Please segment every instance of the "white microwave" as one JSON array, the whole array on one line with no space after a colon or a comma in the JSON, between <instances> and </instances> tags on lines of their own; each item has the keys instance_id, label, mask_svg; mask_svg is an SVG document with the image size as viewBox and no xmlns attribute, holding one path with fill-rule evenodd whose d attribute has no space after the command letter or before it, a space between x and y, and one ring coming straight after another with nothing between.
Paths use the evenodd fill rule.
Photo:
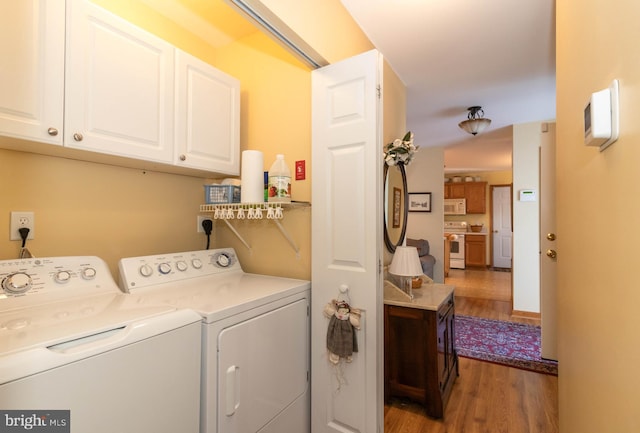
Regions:
<instances>
[{"instance_id":1,"label":"white microwave","mask_svg":"<svg viewBox=\"0 0 640 433\"><path fill-rule=\"evenodd\" d=\"M444 199L444 215L466 215L466 199L462 198L457 198L455 199Z\"/></svg>"}]
</instances>

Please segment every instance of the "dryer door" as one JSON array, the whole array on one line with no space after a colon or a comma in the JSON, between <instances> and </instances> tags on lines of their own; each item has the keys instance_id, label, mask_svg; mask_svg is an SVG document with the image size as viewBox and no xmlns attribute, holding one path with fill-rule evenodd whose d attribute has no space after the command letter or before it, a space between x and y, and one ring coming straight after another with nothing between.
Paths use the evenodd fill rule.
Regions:
<instances>
[{"instance_id":1,"label":"dryer door","mask_svg":"<svg viewBox=\"0 0 640 433\"><path fill-rule=\"evenodd\" d=\"M299 399L307 396L308 384L308 353L309 319L307 313L307 299L294 302L224 329L218 336L218 433L239 432L257 432L277 417L290 417L301 422L300 427L290 431L308 431L309 420L304 416L307 412L305 405L293 405L301 408L304 414L291 413L286 409Z\"/></svg>"}]
</instances>

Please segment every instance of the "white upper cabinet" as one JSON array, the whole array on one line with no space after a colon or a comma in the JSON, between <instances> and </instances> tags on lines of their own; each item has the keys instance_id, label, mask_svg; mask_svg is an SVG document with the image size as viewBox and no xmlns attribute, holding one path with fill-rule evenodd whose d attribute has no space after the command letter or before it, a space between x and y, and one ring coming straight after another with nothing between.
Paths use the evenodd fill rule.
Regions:
<instances>
[{"instance_id":1,"label":"white upper cabinet","mask_svg":"<svg viewBox=\"0 0 640 433\"><path fill-rule=\"evenodd\" d=\"M3 60L0 69L0 130L2 135L60 145L63 141L63 120L65 13L64 3L59 0L21 0L0 2L0 51L0 56Z\"/></svg>"},{"instance_id":2,"label":"white upper cabinet","mask_svg":"<svg viewBox=\"0 0 640 433\"><path fill-rule=\"evenodd\" d=\"M0 146L126 166L202 176L239 174L239 81L179 50L172 45L86 0L22 0L0 2L0 54L5 60L0 68ZM63 145L56 150L43 144ZM12 141L1 136L22 139Z\"/></svg>"},{"instance_id":3,"label":"white upper cabinet","mask_svg":"<svg viewBox=\"0 0 640 433\"><path fill-rule=\"evenodd\" d=\"M168 163L173 162L174 76L174 47L161 39L134 26L128 22L89 2L72 0L67 2L67 33L65 111L65 145L72 148L84 149L115 155Z\"/></svg>"},{"instance_id":4,"label":"white upper cabinet","mask_svg":"<svg viewBox=\"0 0 640 433\"><path fill-rule=\"evenodd\" d=\"M175 141L176 157L175 164L187 167L203 169L231 175L239 175L240 93L240 84L238 80L216 69L196 57L176 49L176 130Z\"/></svg>"}]
</instances>

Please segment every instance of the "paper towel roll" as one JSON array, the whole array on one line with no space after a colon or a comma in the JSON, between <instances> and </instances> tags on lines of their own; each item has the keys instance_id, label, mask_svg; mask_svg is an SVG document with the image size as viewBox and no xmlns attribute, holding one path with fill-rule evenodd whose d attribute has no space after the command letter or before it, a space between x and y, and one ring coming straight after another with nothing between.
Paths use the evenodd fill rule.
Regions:
<instances>
[{"instance_id":1,"label":"paper towel roll","mask_svg":"<svg viewBox=\"0 0 640 433\"><path fill-rule=\"evenodd\" d=\"M264 202L264 173L263 152L254 150L247 150L242 152L241 179L241 203L255 203Z\"/></svg>"}]
</instances>

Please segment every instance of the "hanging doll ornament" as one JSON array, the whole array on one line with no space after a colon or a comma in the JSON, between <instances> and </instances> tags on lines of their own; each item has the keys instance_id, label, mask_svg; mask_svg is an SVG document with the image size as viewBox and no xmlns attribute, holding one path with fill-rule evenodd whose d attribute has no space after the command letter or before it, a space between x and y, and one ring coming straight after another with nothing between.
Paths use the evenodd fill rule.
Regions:
<instances>
[{"instance_id":1,"label":"hanging doll ornament","mask_svg":"<svg viewBox=\"0 0 640 433\"><path fill-rule=\"evenodd\" d=\"M351 362L353 358L353 353L358 351L358 347L356 335L356 330L360 329L360 321L361 313L359 309L352 308L346 300L336 300L334 299L325 306L324 311L325 316L330 319L327 334L327 347L329 354L329 361L335 365L339 363L342 358L347 362Z\"/></svg>"}]
</instances>

